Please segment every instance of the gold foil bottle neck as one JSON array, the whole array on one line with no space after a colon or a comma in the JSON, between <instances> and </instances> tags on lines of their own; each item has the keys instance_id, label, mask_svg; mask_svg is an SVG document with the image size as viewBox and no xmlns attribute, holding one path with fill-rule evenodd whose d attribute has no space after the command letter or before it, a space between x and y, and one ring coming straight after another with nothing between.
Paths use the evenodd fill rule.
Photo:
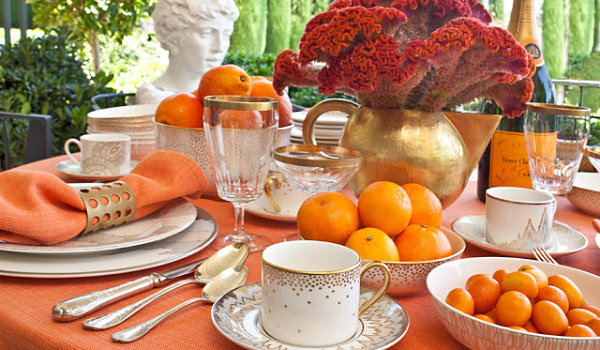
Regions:
<instances>
[{"instance_id":1,"label":"gold foil bottle neck","mask_svg":"<svg viewBox=\"0 0 600 350\"><path fill-rule=\"evenodd\" d=\"M507 30L512 33L516 39L534 58L536 66L538 67L544 64L542 49L536 24L534 0L514 0L510 18Z\"/></svg>"}]
</instances>

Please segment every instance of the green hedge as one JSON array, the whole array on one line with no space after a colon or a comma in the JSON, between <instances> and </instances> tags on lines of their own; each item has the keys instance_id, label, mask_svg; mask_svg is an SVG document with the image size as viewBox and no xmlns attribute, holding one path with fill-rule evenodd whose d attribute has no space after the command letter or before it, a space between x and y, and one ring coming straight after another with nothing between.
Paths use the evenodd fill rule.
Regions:
<instances>
[{"instance_id":1,"label":"green hedge","mask_svg":"<svg viewBox=\"0 0 600 350\"><path fill-rule=\"evenodd\" d=\"M27 114L31 113L48 114L52 116L52 155L61 154L64 142L70 137L78 137L86 131L87 112L91 110L91 98L99 93L115 92L106 86L113 77L102 72L90 78L83 68L84 62L75 55L81 47L72 44L72 38L62 30L57 33L37 38L25 38L9 47L0 46L0 110ZM14 129L14 134L20 141L12 146L14 150L20 150L24 141Z\"/></svg>"},{"instance_id":2,"label":"green hedge","mask_svg":"<svg viewBox=\"0 0 600 350\"><path fill-rule=\"evenodd\" d=\"M566 61L564 48L566 39L565 35L566 31L565 6L563 0L545 0L543 4L542 30L543 48L543 56L551 78L559 78L564 76L564 69Z\"/></svg>"}]
</instances>

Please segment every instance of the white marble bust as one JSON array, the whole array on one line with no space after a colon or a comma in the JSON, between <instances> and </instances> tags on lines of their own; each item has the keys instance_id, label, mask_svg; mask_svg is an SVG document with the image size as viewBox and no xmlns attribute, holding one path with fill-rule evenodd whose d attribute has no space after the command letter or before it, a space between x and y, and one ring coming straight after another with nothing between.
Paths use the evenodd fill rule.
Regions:
<instances>
[{"instance_id":1,"label":"white marble bust","mask_svg":"<svg viewBox=\"0 0 600 350\"><path fill-rule=\"evenodd\" d=\"M221 64L229 47L229 39L233 31L234 23L240 15L234 0L158 0L151 16L154 22L156 36L162 47L169 52L169 64L166 70L155 80L150 83L146 82L137 87L136 104L158 103L166 97L178 92L191 92L196 89L204 72Z\"/></svg>"}]
</instances>

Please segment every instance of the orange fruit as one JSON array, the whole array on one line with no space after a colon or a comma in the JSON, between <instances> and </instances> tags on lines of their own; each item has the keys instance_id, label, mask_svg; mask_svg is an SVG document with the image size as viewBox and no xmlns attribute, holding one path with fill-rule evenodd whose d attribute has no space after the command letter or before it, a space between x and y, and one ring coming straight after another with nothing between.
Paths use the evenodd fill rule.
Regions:
<instances>
[{"instance_id":1,"label":"orange fruit","mask_svg":"<svg viewBox=\"0 0 600 350\"><path fill-rule=\"evenodd\" d=\"M502 292L505 292L513 290L518 291L524 294L531 299L535 298L538 294L538 289L537 282L534 276L528 273L521 271L517 271L508 273L503 279L501 284Z\"/></svg>"},{"instance_id":2,"label":"orange fruit","mask_svg":"<svg viewBox=\"0 0 600 350\"><path fill-rule=\"evenodd\" d=\"M384 232L375 228L367 227L353 232L346 241L345 245L358 253L361 258L365 259L383 261L391 261L395 262L399 261L398 252L393 240Z\"/></svg>"},{"instance_id":3,"label":"orange fruit","mask_svg":"<svg viewBox=\"0 0 600 350\"><path fill-rule=\"evenodd\" d=\"M485 313L485 315L490 317L494 322L494 323L498 323L497 312L496 306L489 311Z\"/></svg>"},{"instance_id":4,"label":"orange fruit","mask_svg":"<svg viewBox=\"0 0 600 350\"><path fill-rule=\"evenodd\" d=\"M566 314L567 318L569 322L569 325L584 324L585 324L592 319L594 319L598 317L592 312L588 310L581 308L576 308L574 309L570 309Z\"/></svg>"},{"instance_id":5,"label":"orange fruit","mask_svg":"<svg viewBox=\"0 0 600 350\"><path fill-rule=\"evenodd\" d=\"M401 234L396 237L394 241L398 250L400 261L417 261L436 260L451 255L453 252L451 244L445 235L438 228L421 225L409 225Z\"/></svg>"},{"instance_id":6,"label":"orange fruit","mask_svg":"<svg viewBox=\"0 0 600 350\"><path fill-rule=\"evenodd\" d=\"M277 100L278 104L279 123L279 127L291 125L292 107L292 103L289 97L286 92L282 92L282 95L277 94L277 93L273 87L272 82L265 79L266 80L253 80L252 82L250 95L260 97L269 97Z\"/></svg>"},{"instance_id":7,"label":"orange fruit","mask_svg":"<svg viewBox=\"0 0 600 350\"><path fill-rule=\"evenodd\" d=\"M344 244L350 235L359 228L359 219L357 207L349 198L338 192L321 192L306 199L300 207L297 214L297 224L300 235L306 239L327 241L339 244Z\"/></svg>"},{"instance_id":8,"label":"orange fruit","mask_svg":"<svg viewBox=\"0 0 600 350\"><path fill-rule=\"evenodd\" d=\"M582 308L593 312L596 316L600 318L600 308L596 306L588 304L584 304L580 307Z\"/></svg>"},{"instance_id":9,"label":"orange fruit","mask_svg":"<svg viewBox=\"0 0 600 350\"><path fill-rule=\"evenodd\" d=\"M269 81L266 77L260 76L250 76L252 83L254 83L256 81Z\"/></svg>"},{"instance_id":10,"label":"orange fruit","mask_svg":"<svg viewBox=\"0 0 600 350\"><path fill-rule=\"evenodd\" d=\"M494 324L495 324L494 320L488 316L484 314L475 314L474 317L486 322L488 322Z\"/></svg>"},{"instance_id":11,"label":"orange fruit","mask_svg":"<svg viewBox=\"0 0 600 350\"><path fill-rule=\"evenodd\" d=\"M524 327L520 326L508 326L508 328L509 328L520 331L527 332L527 331Z\"/></svg>"},{"instance_id":12,"label":"orange fruit","mask_svg":"<svg viewBox=\"0 0 600 350\"><path fill-rule=\"evenodd\" d=\"M252 82L248 74L241 68L235 65L221 65L208 70L203 75L200 81L197 91L198 97L202 104L204 102L204 97L211 95L240 95L247 96L250 94Z\"/></svg>"},{"instance_id":13,"label":"orange fruit","mask_svg":"<svg viewBox=\"0 0 600 350\"><path fill-rule=\"evenodd\" d=\"M475 274L470 276L465 283L465 288L467 288L476 280L482 277L486 277L484 276L490 277L490 275L489 274L485 274L481 273L479 274Z\"/></svg>"},{"instance_id":14,"label":"orange fruit","mask_svg":"<svg viewBox=\"0 0 600 350\"><path fill-rule=\"evenodd\" d=\"M465 289L461 288L455 288L449 292L446 298L445 302L456 309L465 313L469 315L474 315L474 301L472 297L469 292Z\"/></svg>"},{"instance_id":15,"label":"orange fruit","mask_svg":"<svg viewBox=\"0 0 600 350\"><path fill-rule=\"evenodd\" d=\"M496 305L497 301L501 294L501 288L499 283L490 276L484 276L473 281L467 289L473 298L474 302L474 311L479 314L488 312Z\"/></svg>"},{"instance_id":16,"label":"orange fruit","mask_svg":"<svg viewBox=\"0 0 600 350\"><path fill-rule=\"evenodd\" d=\"M492 277L500 283L501 283L503 278L509 273L509 271L505 269L500 269L496 271L495 271Z\"/></svg>"},{"instance_id":17,"label":"orange fruit","mask_svg":"<svg viewBox=\"0 0 600 350\"><path fill-rule=\"evenodd\" d=\"M539 332L532 322L531 320L528 320L523 327L524 328L529 332L534 333L539 333Z\"/></svg>"},{"instance_id":18,"label":"orange fruit","mask_svg":"<svg viewBox=\"0 0 600 350\"><path fill-rule=\"evenodd\" d=\"M567 330L563 335L563 336L570 337L596 337L597 335L589 326L581 324L570 326Z\"/></svg>"},{"instance_id":19,"label":"orange fruit","mask_svg":"<svg viewBox=\"0 0 600 350\"><path fill-rule=\"evenodd\" d=\"M539 289L539 292L537 297L537 301L546 300L553 302L560 307L565 314L569 309L569 303L566 295L563 291L558 288L554 286L547 285Z\"/></svg>"},{"instance_id":20,"label":"orange fruit","mask_svg":"<svg viewBox=\"0 0 600 350\"><path fill-rule=\"evenodd\" d=\"M203 106L193 94L189 93L178 93L167 97L160 102L155 113L155 118L156 122L174 126L189 128L203 128Z\"/></svg>"},{"instance_id":21,"label":"orange fruit","mask_svg":"<svg viewBox=\"0 0 600 350\"><path fill-rule=\"evenodd\" d=\"M260 129L262 126L262 117L258 111L225 110L222 110L219 115L223 128L236 129Z\"/></svg>"},{"instance_id":22,"label":"orange fruit","mask_svg":"<svg viewBox=\"0 0 600 350\"><path fill-rule=\"evenodd\" d=\"M523 265L517 270L520 271L527 272L535 277L538 287L538 288L542 288L548 284L548 279L546 274L540 269L532 265Z\"/></svg>"},{"instance_id":23,"label":"orange fruit","mask_svg":"<svg viewBox=\"0 0 600 350\"><path fill-rule=\"evenodd\" d=\"M548 283L561 289L566 295L569 301L569 308L579 308L585 303L584 299L583 294L577 285L567 277L562 275L554 275L548 277Z\"/></svg>"},{"instance_id":24,"label":"orange fruit","mask_svg":"<svg viewBox=\"0 0 600 350\"><path fill-rule=\"evenodd\" d=\"M533 323L540 333L552 335L560 335L566 331L569 327L568 320L564 312L560 308L559 306L550 301L543 300L538 302L533 306L532 315L532 319Z\"/></svg>"},{"instance_id":25,"label":"orange fruit","mask_svg":"<svg viewBox=\"0 0 600 350\"><path fill-rule=\"evenodd\" d=\"M363 190L358 199L358 208L361 221L364 226L379 228L392 237L397 235L403 231L408 226L412 213L412 208L410 200L405 190L400 186L395 183L387 181L378 181L370 184Z\"/></svg>"},{"instance_id":26,"label":"orange fruit","mask_svg":"<svg viewBox=\"0 0 600 350\"><path fill-rule=\"evenodd\" d=\"M499 324L506 326L522 326L530 319L532 311L532 305L528 297L524 294L518 291L511 290L502 294L499 298L496 304L496 313Z\"/></svg>"},{"instance_id":27,"label":"orange fruit","mask_svg":"<svg viewBox=\"0 0 600 350\"><path fill-rule=\"evenodd\" d=\"M419 184L413 183L409 183L401 186L407 193L411 203L412 209L412 215L408 224L417 224L431 226L438 228L441 226L442 218L442 205L438 197L428 188Z\"/></svg>"},{"instance_id":28,"label":"orange fruit","mask_svg":"<svg viewBox=\"0 0 600 350\"><path fill-rule=\"evenodd\" d=\"M585 324L589 327L598 335L600 336L600 318L595 318L589 321Z\"/></svg>"}]
</instances>

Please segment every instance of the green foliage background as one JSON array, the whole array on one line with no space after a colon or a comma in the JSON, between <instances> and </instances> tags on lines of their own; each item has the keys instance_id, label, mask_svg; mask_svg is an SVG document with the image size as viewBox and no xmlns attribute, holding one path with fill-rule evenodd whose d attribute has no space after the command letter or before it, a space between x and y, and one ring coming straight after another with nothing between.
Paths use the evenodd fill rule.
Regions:
<instances>
[{"instance_id":1,"label":"green foliage background","mask_svg":"<svg viewBox=\"0 0 600 350\"><path fill-rule=\"evenodd\" d=\"M564 76L564 67L566 62L565 57L565 46L566 40L565 35L566 29L565 6L564 0L545 0L543 4L542 30L543 50L543 55L550 77L557 78Z\"/></svg>"},{"instance_id":2,"label":"green foliage background","mask_svg":"<svg viewBox=\"0 0 600 350\"><path fill-rule=\"evenodd\" d=\"M69 33L63 31L38 38L26 38L10 47L0 45L0 110L16 112L47 114L52 115L52 154L57 155L62 153L62 146L67 139L85 133L87 112L91 110L91 98L97 94L115 91L107 86L113 76L100 73L91 77L83 69L84 61L77 57L80 48ZM14 149L20 151L22 145L14 145Z\"/></svg>"},{"instance_id":3,"label":"green foliage background","mask_svg":"<svg viewBox=\"0 0 600 350\"><path fill-rule=\"evenodd\" d=\"M589 2L595 0L570 0L569 21L569 32L570 36L569 43L569 50L571 54L587 55L590 51L594 36L589 34L594 32L589 30L590 16L593 17L593 12L590 13L590 9Z\"/></svg>"},{"instance_id":4,"label":"green foliage background","mask_svg":"<svg viewBox=\"0 0 600 350\"><path fill-rule=\"evenodd\" d=\"M291 32L291 0L268 0L267 27L265 53L277 54L282 51L289 48L289 40Z\"/></svg>"},{"instance_id":5,"label":"green foliage background","mask_svg":"<svg viewBox=\"0 0 600 350\"><path fill-rule=\"evenodd\" d=\"M241 51L256 54L261 54L264 50L266 42L266 20L265 16L267 12L267 0L235 0L239 10L240 15L234 26L234 31L230 38L230 51Z\"/></svg>"}]
</instances>

